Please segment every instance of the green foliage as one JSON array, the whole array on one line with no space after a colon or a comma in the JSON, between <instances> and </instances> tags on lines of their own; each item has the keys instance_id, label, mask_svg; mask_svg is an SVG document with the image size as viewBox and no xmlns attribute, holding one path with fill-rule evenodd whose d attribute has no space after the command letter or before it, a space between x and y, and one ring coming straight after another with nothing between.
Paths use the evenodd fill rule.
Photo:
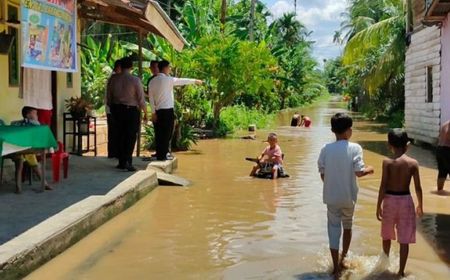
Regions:
<instances>
[{"instance_id":1,"label":"green foliage","mask_svg":"<svg viewBox=\"0 0 450 280\"><path fill-rule=\"evenodd\" d=\"M343 94L345 90L346 78L346 72L347 72L342 63L342 60L339 56L338 58L327 60L324 66L324 76L326 80L326 85L329 92L333 94Z\"/></svg>"},{"instance_id":2,"label":"green foliage","mask_svg":"<svg viewBox=\"0 0 450 280\"><path fill-rule=\"evenodd\" d=\"M82 76L81 89L82 95L90 101L94 105L94 109L97 109L104 105L104 96L106 92L106 84L108 79L112 72L112 70L115 60L122 58L127 54L127 51L121 47L118 41L111 42L111 37L107 37L106 42L96 42L92 36L86 36L86 46L80 54Z\"/></svg>"},{"instance_id":3,"label":"green foliage","mask_svg":"<svg viewBox=\"0 0 450 280\"><path fill-rule=\"evenodd\" d=\"M153 125L145 125L144 128L144 135L143 133L144 141L144 149L149 150L155 150L156 146L155 140L155 136L154 129Z\"/></svg>"},{"instance_id":4,"label":"green foliage","mask_svg":"<svg viewBox=\"0 0 450 280\"><path fill-rule=\"evenodd\" d=\"M268 114L262 111L254 109L248 109L247 107L238 105L234 106L225 108L222 112L222 120L226 126L235 129L247 129L250 124L255 124L259 128L266 128L271 125L274 117L272 114Z\"/></svg>"},{"instance_id":5,"label":"green foliage","mask_svg":"<svg viewBox=\"0 0 450 280\"><path fill-rule=\"evenodd\" d=\"M205 96L212 102L214 125L215 127L219 120L222 108L233 104L239 96L245 93L251 93L257 96L267 95L273 88L273 81L271 74L276 64L275 58L271 54L264 42L260 43L256 43L245 41L241 41L230 35L218 35L214 36L208 36L200 39L196 48L186 51L183 55L180 63L184 69L188 69L186 72L205 81L207 91Z\"/></svg>"},{"instance_id":6,"label":"green foliage","mask_svg":"<svg viewBox=\"0 0 450 280\"><path fill-rule=\"evenodd\" d=\"M168 12L182 34L189 43L182 52L178 52L165 40L155 35L149 35L145 41L142 50L144 62L155 59L165 59L171 62L173 76L182 77L190 77L204 80L204 86L193 86L177 87L175 90L177 125L173 144L176 149L185 149L195 142L192 127L212 128L222 137L238 128L245 128L251 123L255 123L259 128L267 126L275 111L287 107L295 107L311 102L316 98L328 94L324 79L312 54L313 42L309 41L310 33L292 12L270 23L270 13L262 1L256 1L253 25L251 22L250 9L251 0L229 1L225 21L221 21L222 0L159 0L163 8ZM94 39L88 35L84 43L90 48L83 49L82 59L83 81L83 91L94 103L96 108L102 107L106 81L110 74L114 60L130 54L136 55L138 51L137 35L121 27L107 27L93 22L87 30L95 30L96 35L113 32L126 34L119 39L113 35ZM154 140L153 128L146 127L146 142L149 149ZM146 83L150 74L148 69L144 69L143 82ZM250 26L252 26L254 40L250 41Z\"/></svg>"},{"instance_id":7,"label":"green foliage","mask_svg":"<svg viewBox=\"0 0 450 280\"><path fill-rule=\"evenodd\" d=\"M218 123L215 131L217 136L221 137L234 132L239 129L247 129L250 124L255 124L259 128L266 128L272 125L274 119L274 115L265 112L260 110L254 109L250 109L242 105L236 105L234 106L227 107L221 112L221 117ZM207 122L207 125L211 125L214 121L211 117Z\"/></svg>"},{"instance_id":8,"label":"green foliage","mask_svg":"<svg viewBox=\"0 0 450 280\"><path fill-rule=\"evenodd\" d=\"M336 33L335 42L346 42L341 66L329 64L326 70L328 86L341 92L345 91L351 96L363 101L362 108L364 112L375 116L393 116L395 112L404 110L404 85L405 37L407 10L403 0L352 0L346 14L346 20L342 22L340 31ZM344 76L344 89L337 87L336 81L341 81ZM401 117L400 113L394 117Z\"/></svg>"},{"instance_id":9,"label":"green foliage","mask_svg":"<svg viewBox=\"0 0 450 280\"><path fill-rule=\"evenodd\" d=\"M172 141L172 148L173 150L184 151L189 150L193 144L197 144L198 138L198 137L194 132L193 128L188 123L184 122L178 122L175 128L175 134Z\"/></svg>"}]
</instances>

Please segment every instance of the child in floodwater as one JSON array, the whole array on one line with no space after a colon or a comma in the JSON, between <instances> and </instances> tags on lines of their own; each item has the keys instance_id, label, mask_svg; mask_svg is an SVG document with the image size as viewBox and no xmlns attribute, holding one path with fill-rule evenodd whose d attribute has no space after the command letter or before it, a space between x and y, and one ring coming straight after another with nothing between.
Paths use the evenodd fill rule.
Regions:
<instances>
[{"instance_id":1,"label":"child in floodwater","mask_svg":"<svg viewBox=\"0 0 450 280\"><path fill-rule=\"evenodd\" d=\"M333 263L333 275L338 278L344 266L344 260L347 254L351 242L353 217L358 190L356 177L361 177L375 172L371 166L366 167L363 160L363 151L360 145L349 141L352 135L352 126L353 122L351 117L343 113L337 113L331 119L331 129L336 137L336 141L325 145L321 150L318 161L318 167L323 183L323 201L327 206L328 229L329 245ZM343 235L343 248L340 262L339 259L339 251L342 228L344 228Z\"/></svg>"},{"instance_id":2,"label":"child in floodwater","mask_svg":"<svg viewBox=\"0 0 450 280\"><path fill-rule=\"evenodd\" d=\"M270 133L268 136L267 141L269 144L263 151L261 155L258 158L258 162L253 168L249 176L255 176L258 170L260 170L263 166L267 164L271 167L272 179L276 179L278 176L279 170L282 165L283 161L282 156L282 151L278 143L277 135L274 133Z\"/></svg>"},{"instance_id":3,"label":"child in floodwater","mask_svg":"<svg viewBox=\"0 0 450 280\"><path fill-rule=\"evenodd\" d=\"M416 223L416 212L419 217L423 214L422 191L420 182L418 161L406 155L407 147L409 140L406 132L400 129L393 129L388 134L388 143L394 155L392 159L385 159L383 162L382 176L378 198L376 215L378 220L382 221L381 232L381 236L383 240L383 250L386 255L389 256L391 241L396 239L396 231L398 241L400 244L400 263L398 275L403 277L408 255L410 243L415 243ZM414 203L410 193L409 184L413 178L418 202L418 205L415 212Z\"/></svg>"},{"instance_id":4,"label":"child in floodwater","mask_svg":"<svg viewBox=\"0 0 450 280\"><path fill-rule=\"evenodd\" d=\"M303 115L301 115L301 119L299 125L297 126L303 126L307 128L309 128L311 126L312 122L310 118L310 117Z\"/></svg>"}]
</instances>

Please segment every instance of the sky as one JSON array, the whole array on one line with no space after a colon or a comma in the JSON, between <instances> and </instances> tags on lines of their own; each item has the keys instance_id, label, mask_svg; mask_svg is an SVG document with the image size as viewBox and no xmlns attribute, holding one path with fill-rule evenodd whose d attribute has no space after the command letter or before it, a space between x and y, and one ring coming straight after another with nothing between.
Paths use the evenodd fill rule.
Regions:
<instances>
[{"instance_id":1,"label":"sky","mask_svg":"<svg viewBox=\"0 0 450 280\"><path fill-rule=\"evenodd\" d=\"M333 43L333 36L335 31L339 29L341 18L341 13L344 12L347 6L347 0L297 0L297 18L307 27L309 31L313 31L311 36L312 40L316 42L313 51L314 56L321 62L325 59L337 57L341 53L342 47ZM294 11L294 0L260 0L265 3L274 17L277 18L281 16L285 13Z\"/></svg>"}]
</instances>

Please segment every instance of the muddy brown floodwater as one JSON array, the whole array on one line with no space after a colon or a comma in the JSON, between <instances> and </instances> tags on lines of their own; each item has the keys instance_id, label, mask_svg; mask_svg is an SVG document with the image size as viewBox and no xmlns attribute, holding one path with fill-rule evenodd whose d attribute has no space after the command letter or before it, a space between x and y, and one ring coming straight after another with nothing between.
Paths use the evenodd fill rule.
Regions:
<instances>
[{"instance_id":1,"label":"muddy brown floodwater","mask_svg":"<svg viewBox=\"0 0 450 280\"><path fill-rule=\"evenodd\" d=\"M65 252L30 275L27 279L327 279L330 266L326 229L326 209L322 202L322 186L316 166L318 154L323 144L333 140L329 125L331 115L344 109L341 103L327 102L302 110L314 120L310 129L289 127L291 112L281 113L277 131L285 156L285 168L292 177L274 181L247 177L252 163L244 161L245 157L258 155L266 144L262 142L268 131L257 131L257 141L234 139L201 141L195 151L177 154L180 164L177 174L191 180L193 184L189 188L159 187L127 211L114 218ZM380 225L374 215L383 157L388 154L383 126L356 119L353 140L359 142L365 149L365 161L376 168L375 175L360 180L360 192L355 216L354 233L349 261L351 266L342 279L394 279L388 271L396 272L398 265L398 244L394 245L390 264L381 257ZM434 195L436 171L432 152L413 146L409 153L420 161L424 193L424 208L426 215L419 222L417 244L411 247L407 268L407 279L450 279L450 197Z\"/></svg>"}]
</instances>

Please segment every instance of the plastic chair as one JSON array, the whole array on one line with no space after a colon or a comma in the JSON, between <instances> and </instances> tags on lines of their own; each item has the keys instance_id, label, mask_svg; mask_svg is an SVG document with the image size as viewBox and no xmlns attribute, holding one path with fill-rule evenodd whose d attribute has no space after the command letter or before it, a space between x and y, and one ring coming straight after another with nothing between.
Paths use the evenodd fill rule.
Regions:
<instances>
[{"instance_id":1,"label":"plastic chair","mask_svg":"<svg viewBox=\"0 0 450 280\"><path fill-rule=\"evenodd\" d=\"M54 153L52 155L53 182L55 183L59 181L60 177L61 162L62 160L64 171L64 178L68 178L68 165L69 155L66 151L65 153L64 145L59 141L58 142L58 150Z\"/></svg>"}]
</instances>

